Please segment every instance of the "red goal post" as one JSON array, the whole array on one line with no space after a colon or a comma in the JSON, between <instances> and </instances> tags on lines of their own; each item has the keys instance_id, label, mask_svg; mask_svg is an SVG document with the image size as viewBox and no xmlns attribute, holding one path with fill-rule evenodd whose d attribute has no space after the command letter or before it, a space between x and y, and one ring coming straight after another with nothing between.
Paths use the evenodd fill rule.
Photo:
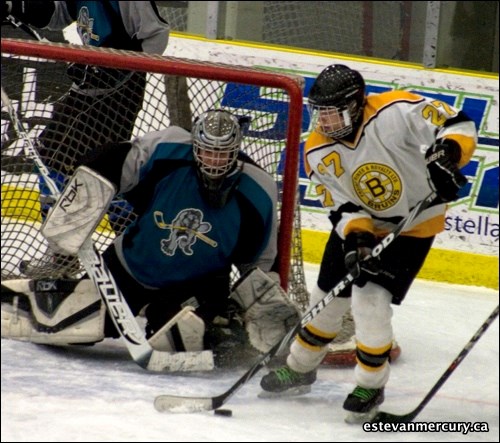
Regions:
<instances>
[{"instance_id":1,"label":"red goal post","mask_svg":"<svg viewBox=\"0 0 500 443\"><path fill-rule=\"evenodd\" d=\"M212 107L227 108L238 115L252 117L243 148L254 160L275 177L280 186L279 235L279 270L282 286L289 289L298 303L304 306L307 292L303 273L300 231L300 208L298 204L298 183L299 149L302 119L304 81L302 77L244 66L236 66L133 52L54 43L47 43L10 39L1 39L2 83L27 131L35 139L41 132L54 104L68 91L60 85L68 84L66 65L73 63L148 73L143 108L135 123L134 136L162 128L180 121L192 120L198 114ZM22 162L22 142L2 113L2 166L5 158L9 168L2 167L2 279L20 278L19 263L37 259L42 262L47 255L47 246L37 233L44 212L43 186L20 166L16 169L16 161ZM115 220L114 226L125 227L132 217L120 212L124 207L119 205L110 209L109 218ZM101 248L109 244L109 230L101 227L94 235L95 242ZM57 274L56 264L39 267L41 277ZM70 154L61 169L69 170L75 157ZM38 249L35 257L27 246L36 244ZM168 90L174 80L174 93ZM103 119L110 116L102 114Z\"/></svg>"}]
</instances>

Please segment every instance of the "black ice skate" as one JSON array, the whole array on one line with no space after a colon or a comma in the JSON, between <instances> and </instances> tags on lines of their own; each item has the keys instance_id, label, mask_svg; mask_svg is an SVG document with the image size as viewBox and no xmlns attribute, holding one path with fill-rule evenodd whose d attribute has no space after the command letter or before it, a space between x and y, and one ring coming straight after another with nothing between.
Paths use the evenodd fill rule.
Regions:
<instances>
[{"instance_id":1,"label":"black ice skate","mask_svg":"<svg viewBox=\"0 0 500 443\"><path fill-rule=\"evenodd\" d=\"M300 373L293 370L286 365L273 371L263 377L261 381L261 386L264 391L258 396L266 398L307 394L311 391L311 386L316 380L316 370L305 373Z\"/></svg>"},{"instance_id":2,"label":"black ice skate","mask_svg":"<svg viewBox=\"0 0 500 443\"><path fill-rule=\"evenodd\" d=\"M384 400L384 388L376 389L365 388L357 386L353 391L346 399L343 406L345 410L350 412L344 420L348 423L361 423L368 422L375 416L378 411L378 407Z\"/></svg>"}]
</instances>

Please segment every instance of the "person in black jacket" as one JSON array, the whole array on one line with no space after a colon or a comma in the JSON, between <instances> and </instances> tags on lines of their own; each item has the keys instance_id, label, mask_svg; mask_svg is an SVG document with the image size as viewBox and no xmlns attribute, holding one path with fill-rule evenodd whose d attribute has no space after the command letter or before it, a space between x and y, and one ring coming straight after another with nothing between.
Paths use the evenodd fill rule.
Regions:
<instances>
[{"instance_id":1,"label":"person in black jacket","mask_svg":"<svg viewBox=\"0 0 500 443\"><path fill-rule=\"evenodd\" d=\"M68 74L73 83L69 91L55 103L51 121L38 137L38 149L43 161L49 169L64 175L71 171L76 159L90 150L105 143L131 138L136 118L142 106L146 81L145 73L78 64L70 64ZM136 2L122 1L17 1L3 3L3 15L10 14L25 23L42 29L61 30L76 21L78 33L84 45L159 54L163 54L168 44L169 26L160 16L153 1Z\"/></svg>"}]
</instances>

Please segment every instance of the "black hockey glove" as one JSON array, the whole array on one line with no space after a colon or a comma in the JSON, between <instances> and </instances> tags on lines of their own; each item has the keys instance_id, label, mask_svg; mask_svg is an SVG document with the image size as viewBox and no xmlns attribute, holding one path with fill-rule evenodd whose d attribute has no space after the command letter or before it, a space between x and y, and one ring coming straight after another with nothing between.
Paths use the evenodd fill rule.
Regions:
<instances>
[{"instance_id":1,"label":"black hockey glove","mask_svg":"<svg viewBox=\"0 0 500 443\"><path fill-rule=\"evenodd\" d=\"M372 233L366 232L357 232L348 234L344 243L344 261L346 268L352 275L357 286L364 287L370 276L378 275L381 270L381 265L379 257L370 257L373 248L377 243L376 237Z\"/></svg>"},{"instance_id":2,"label":"black hockey glove","mask_svg":"<svg viewBox=\"0 0 500 443\"><path fill-rule=\"evenodd\" d=\"M458 199L458 191L467 184L467 179L459 170L458 165L461 155L461 151L458 143L453 140L444 139L446 140L439 141L428 149L425 156L431 180L434 186L436 192L443 202L450 202Z\"/></svg>"}]
</instances>

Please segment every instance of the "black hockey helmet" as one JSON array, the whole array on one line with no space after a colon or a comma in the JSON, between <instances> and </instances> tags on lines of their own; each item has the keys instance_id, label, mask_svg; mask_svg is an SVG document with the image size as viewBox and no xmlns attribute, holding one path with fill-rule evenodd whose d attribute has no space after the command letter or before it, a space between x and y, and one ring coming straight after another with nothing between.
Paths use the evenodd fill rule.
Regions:
<instances>
[{"instance_id":1,"label":"black hockey helmet","mask_svg":"<svg viewBox=\"0 0 500 443\"><path fill-rule=\"evenodd\" d=\"M308 98L308 107L313 125L316 130L332 138L341 138L350 134L358 122L362 114L365 97L365 83L363 78L359 72L344 65L335 64L327 67L319 74L310 90ZM336 112L343 120L343 124L333 128L322 124L319 116L321 111L325 111Z\"/></svg>"}]
</instances>

